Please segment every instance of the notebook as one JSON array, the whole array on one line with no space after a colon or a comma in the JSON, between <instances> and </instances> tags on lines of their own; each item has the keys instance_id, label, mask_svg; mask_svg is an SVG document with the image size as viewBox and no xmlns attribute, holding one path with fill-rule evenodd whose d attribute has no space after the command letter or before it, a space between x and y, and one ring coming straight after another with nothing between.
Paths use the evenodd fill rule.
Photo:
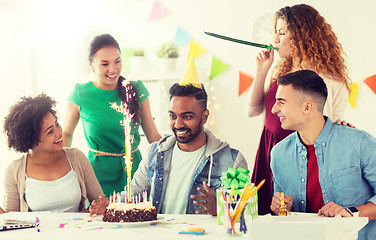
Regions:
<instances>
[{"instance_id":1,"label":"notebook","mask_svg":"<svg viewBox=\"0 0 376 240\"><path fill-rule=\"evenodd\" d=\"M25 228L36 227L39 225L39 222L35 221L27 221L17 220L5 219L2 221L0 221L0 231L6 230L19 229Z\"/></svg>"}]
</instances>

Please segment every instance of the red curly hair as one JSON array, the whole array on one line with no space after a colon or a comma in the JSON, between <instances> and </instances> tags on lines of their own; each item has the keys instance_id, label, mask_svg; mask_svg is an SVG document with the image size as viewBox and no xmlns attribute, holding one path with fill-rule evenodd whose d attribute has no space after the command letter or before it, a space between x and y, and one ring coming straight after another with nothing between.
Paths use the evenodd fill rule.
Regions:
<instances>
[{"instance_id":1,"label":"red curly hair","mask_svg":"<svg viewBox=\"0 0 376 240\"><path fill-rule=\"evenodd\" d=\"M271 81L275 81L278 77L291 71L293 65L298 66L298 68L303 69L302 62L307 63L314 67L315 71L333 79L344 83L349 92L351 83L347 71L347 67L344 58L345 54L343 50L342 45L338 43L336 35L332 30L332 26L326 22L316 9L306 4L299 4L291 7L287 6L276 12L275 17L275 32L278 18L284 20L291 35L290 45L292 50L291 57L282 59L276 66Z\"/></svg>"}]
</instances>

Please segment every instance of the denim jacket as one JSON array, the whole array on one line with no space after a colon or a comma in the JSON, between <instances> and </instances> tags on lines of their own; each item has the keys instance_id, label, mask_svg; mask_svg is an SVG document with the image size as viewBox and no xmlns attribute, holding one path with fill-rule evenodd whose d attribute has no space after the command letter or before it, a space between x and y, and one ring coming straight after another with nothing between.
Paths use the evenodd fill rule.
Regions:
<instances>
[{"instance_id":1,"label":"denim jacket","mask_svg":"<svg viewBox=\"0 0 376 240\"><path fill-rule=\"evenodd\" d=\"M319 180L322 191L323 199L325 204L333 202L345 208L352 206L357 206L365 204L369 202L376 204L375 187L376 189L376 139L365 131L333 123L329 118L325 117L325 124L314 144L319 171ZM284 195L293 195L293 203L292 210L298 212L306 212L307 156L307 150L301 141L298 132L294 132L276 145L274 147L271 152L271 167L273 174L274 188L274 192L284 192ZM359 233L359 239L376 239L376 221L370 221Z\"/></svg>"},{"instance_id":2,"label":"denim jacket","mask_svg":"<svg viewBox=\"0 0 376 240\"><path fill-rule=\"evenodd\" d=\"M201 210L201 207L193 204L193 199L190 199L190 195L197 195L202 194L197 191L197 187L203 187L201 182L206 181L215 194L221 183L220 178L223 172L226 172L230 167L235 168L241 167L247 169L247 163L244 157L239 151L229 147L228 143L220 141L208 130L204 130L207 136L207 145L205 153L200 160L198 167L195 171L192 179L185 179L191 182L190 187L186 212L188 214L194 214L196 210ZM161 139L160 141L152 144L149 153L148 158L141 161L140 165L134 176L132 183L132 192L135 194L141 193L144 189L151 193L153 201L153 205L156 206L158 213L161 213L162 207L167 185L172 157L173 147L176 141L174 134Z\"/></svg>"}]
</instances>

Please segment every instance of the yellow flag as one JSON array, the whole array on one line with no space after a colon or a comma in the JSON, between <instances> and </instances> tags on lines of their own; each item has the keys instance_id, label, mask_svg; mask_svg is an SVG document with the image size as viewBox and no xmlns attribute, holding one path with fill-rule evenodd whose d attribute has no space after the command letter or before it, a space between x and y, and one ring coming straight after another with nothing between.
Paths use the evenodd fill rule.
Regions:
<instances>
[{"instance_id":1,"label":"yellow flag","mask_svg":"<svg viewBox=\"0 0 376 240\"><path fill-rule=\"evenodd\" d=\"M182 86L190 85L190 84L198 88L201 88L201 86L198 80L198 77L196 68L193 56L191 56L186 66L185 71L181 80L179 84Z\"/></svg>"},{"instance_id":2,"label":"yellow flag","mask_svg":"<svg viewBox=\"0 0 376 240\"><path fill-rule=\"evenodd\" d=\"M195 58L203 54L206 50L205 48L204 48L199 44L195 42L191 39L190 42L188 56L187 63L189 59L192 55L193 58Z\"/></svg>"},{"instance_id":3,"label":"yellow flag","mask_svg":"<svg viewBox=\"0 0 376 240\"><path fill-rule=\"evenodd\" d=\"M349 96L348 97L348 101L352 108L355 108L356 101L358 88L358 83L352 83L351 90L351 92Z\"/></svg>"}]
</instances>

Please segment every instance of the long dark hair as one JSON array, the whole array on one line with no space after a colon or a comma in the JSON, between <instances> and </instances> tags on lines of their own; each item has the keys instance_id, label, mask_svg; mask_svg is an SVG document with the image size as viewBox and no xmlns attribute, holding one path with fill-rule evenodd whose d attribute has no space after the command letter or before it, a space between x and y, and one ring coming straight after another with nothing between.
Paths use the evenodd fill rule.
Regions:
<instances>
[{"instance_id":1,"label":"long dark hair","mask_svg":"<svg viewBox=\"0 0 376 240\"><path fill-rule=\"evenodd\" d=\"M135 124L138 124L140 119L140 110L139 97L134 86L129 81L124 87L123 85L124 77L120 76L117 83L117 87L119 95L121 101L126 103L128 107L131 115L133 113L133 120ZM104 47L111 46L116 48L121 51L118 43L111 35L107 34L103 34L95 37L90 45L89 54L89 59L92 63L94 57L98 50ZM132 97L127 97L127 93L128 91L128 96Z\"/></svg>"}]
</instances>

